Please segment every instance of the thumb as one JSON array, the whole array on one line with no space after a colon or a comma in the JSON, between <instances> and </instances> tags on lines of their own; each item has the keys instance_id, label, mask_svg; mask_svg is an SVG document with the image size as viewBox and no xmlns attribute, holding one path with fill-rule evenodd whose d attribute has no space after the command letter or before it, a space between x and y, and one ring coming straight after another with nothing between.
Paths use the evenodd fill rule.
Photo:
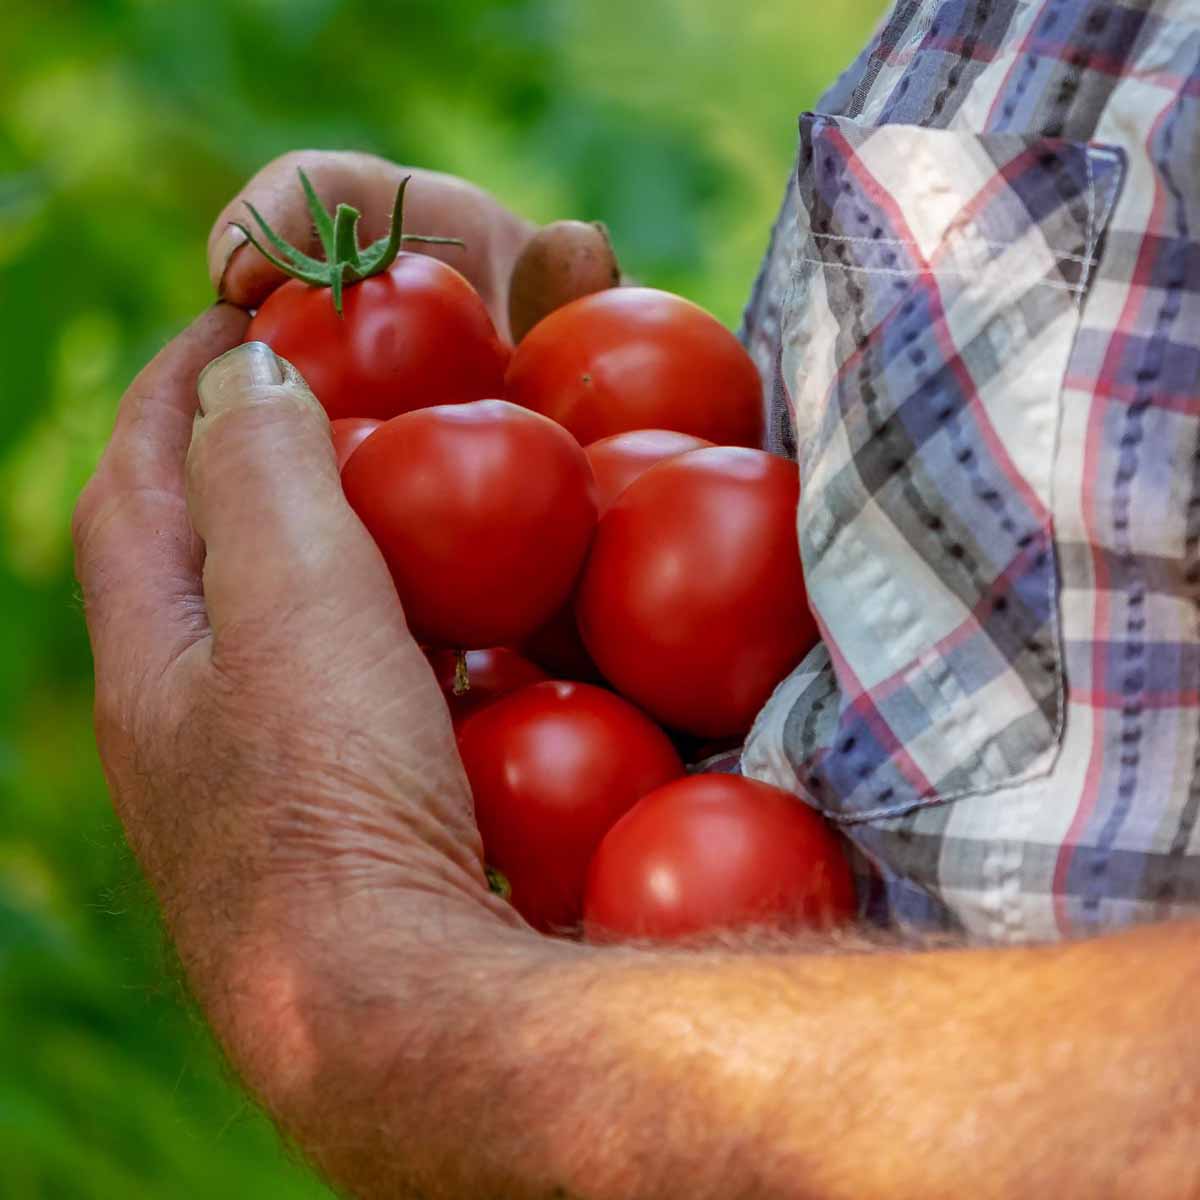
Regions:
<instances>
[{"instance_id":1,"label":"thumb","mask_svg":"<svg viewBox=\"0 0 1200 1200\"><path fill-rule=\"evenodd\" d=\"M398 610L398 600L382 556L343 496L326 414L296 369L261 342L249 342L227 352L205 367L198 381L199 406L188 454L188 506L194 528L205 543L204 596L210 623L218 637L229 625L287 625L290 615L319 606L322 623L363 618L375 602Z\"/></svg>"}]
</instances>

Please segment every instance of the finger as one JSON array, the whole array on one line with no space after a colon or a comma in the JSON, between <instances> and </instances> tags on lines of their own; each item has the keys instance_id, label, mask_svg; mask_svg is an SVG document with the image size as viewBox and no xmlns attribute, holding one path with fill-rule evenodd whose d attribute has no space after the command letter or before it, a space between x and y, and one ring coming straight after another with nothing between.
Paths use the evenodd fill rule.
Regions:
<instances>
[{"instance_id":1,"label":"finger","mask_svg":"<svg viewBox=\"0 0 1200 1200\"><path fill-rule=\"evenodd\" d=\"M256 307L286 277L249 244L234 222L255 228L248 205L253 205L282 238L308 254L320 254L320 245L298 177L298 170L304 170L322 202L331 210L339 203L350 204L363 214L360 232L366 240L385 234L401 174L398 167L372 156L355 153L308 150L286 154L265 166L223 210L210 232L208 247L209 275L221 298L244 307Z\"/></svg>"},{"instance_id":2,"label":"finger","mask_svg":"<svg viewBox=\"0 0 1200 1200\"><path fill-rule=\"evenodd\" d=\"M137 658L144 667L169 661L203 629L198 556L186 509L184 466L196 403L196 382L204 365L239 341L248 322L245 313L223 304L208 311L175 339L138 375L122 399L112 439L77 506L73 524L76 564L99 673L109 662Z\"/></svg>"},{"instance_id":3,"label":"finger","mask_svg":"<svg viewBox=\"0 0 1200 1200\"><path fill-rule=\"evenodd\" d=\"M407 249L439 258L463 273L480 293L502 333L507 329L507 288L513 262L533 228L502 208L492 197L465 181L440 173L402 167L368 154L309 150L284 155L261 170L225 208L211 230L208 246L208 272L221 297L246 309L258 306L286 277L251 246L234 223L254 223L247 206L251 203L282 238L309 255L321 257L320 245L298 177L302 168L328 210L343 202L361 211L360 243L375 239L387 233L400 181L412 176L406 197L405 228L412 234L461 238L464 247L407 243Z\"/></svg>"},{"instance_id":4,"label":"finger","mask_svg":"<svg viewBox=\"0 0 1200 1200\"><path fill-rule=\"evenodd\" d=\"M188 457L188 502L193 522L206 547L203 583L206 608L217 644L240 630L250 630L257 645L273 645L296 634L296 622L313 618L332 628L349 622L404 627L391 577L375 544L344 498L326 414L295 369L263 343L251 342L232 350L208 366L200 380L201 413L197 418Z\"/></svg>"}]
</instances>

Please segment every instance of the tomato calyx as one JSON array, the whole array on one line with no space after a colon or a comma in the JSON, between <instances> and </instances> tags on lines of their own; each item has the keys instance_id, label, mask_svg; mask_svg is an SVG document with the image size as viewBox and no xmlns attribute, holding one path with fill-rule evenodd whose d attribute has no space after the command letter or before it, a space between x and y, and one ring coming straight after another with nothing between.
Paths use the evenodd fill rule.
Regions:
<instances>
[{"instance_id":1,"label":"tomato calyx","mask_svg":"<svg viewBox=\"0 0 1200 1200\"><path fill-rule=\"evenodd\" d=\"M333 215L324 207L303 169L297 169L312 219L325 255L324 261L310 257L281 238L249 201L246 206L260 229L263 237L275 251L268 250L250 228L238 222L233 223L265 258L286 274L314 287L330 287L335 311L342 315L342 295L345 286L383 272L394 262L405 241L464 246L462 239L405 234L403 230L404 197L412 176L406 176L399 184L388 234L364 248L359 247L357 230L361 212L350 205L339 203Z\"/></svg>"},{"instance_id":2,"label":"tomato calyx","mask_svg":"<svg viewBox=\"0 0 1200 1200\"><path fill-rule=\"evenodd\" d=\"M490 891L508 901L511 897L511 885L507 877L501 872L490 866L485 866L485 874Z\"/></svg>"},{"instance_id":3,"label":"tomato calyx","mask_svg":"<svg viewBox=\"0 0 1200 1200\"><path fill-rule=\"evenodd\" d=\"M452 689L454 696L461 696L467 694L471 689L470 674L465 650L460 649L455 652L455 661L454 680Z\"/></svg>"}]
</instances>

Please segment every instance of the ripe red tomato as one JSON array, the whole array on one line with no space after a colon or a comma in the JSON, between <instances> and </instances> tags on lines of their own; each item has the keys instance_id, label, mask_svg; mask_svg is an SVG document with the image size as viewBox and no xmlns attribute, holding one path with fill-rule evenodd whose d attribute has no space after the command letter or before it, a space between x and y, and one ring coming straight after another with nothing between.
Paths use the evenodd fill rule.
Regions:
<instances>
[{"instance_id":1,"label":"ripe red tomato","mask_svg":"<svg viewBox=\"0 0 1200 1200\"><path fill-rule=\"evenodd\" d=\"M521 645L521 651L527 658L541 667L556 679L590 682L602 682L602 676L583 644L576 625L573 595L552 618Z\"/></svg>"},{"instance_id":2,"label":"ripe red tomato","mask_svg":"<svg viewBox=\"0 0 1200 1200\"><path fill-rule=\"evenodd\" d=\"M540 415L502 401L490 400L425 408L396 417L371 435L349 459L341 476L346 496L380 547L393 574L409 623L419 641L455 648L517 644L546 622L570 595L596 524L595 486L582 449L560 426Z\"/></svg>"},{"instance_id":3,"label":"ripe red tomato","mask_svg":"<svg viewBox=\"0 0 1200 1200\"><path fill-rule=\"evenodd\" d=\"M583 642L607 681L665 725L706 738L723 738L744 733L777 684L818 640L817 624L809 611L800 562L796 526L799 480L795 463L760 451L728 447L692 451L652 467L624 491L601 520L577 595L576 613Z\"/></svg>"},{"instance_id":4,"label":"ripe red tomato","mask_svg":"<svg viewBox=\"0 0 1200 1200\"><path fill-rule=\"evenodd\" d=\"M637 478L656 463L689 451L713 445L704 439L668 430L647 429L626 432L602 439L587 446L585 450L597 484L600 513L604 513L618 496Z\"/></svg>"},{"instance_id":5,"label":"ripe red tomato","mask_svg":"<svg viewBox=\"0 0 1200 1200\"><path fill-rule=\"evenodd\" d=\"M345 288L342 317L335 311L330 291L290 279L269 296L248 326L245 340L262 340L299 370L332 419L354 416L385 419L425 406L473 401L500 394L509 352L497 334L484 303L465 278L449 266L429 256L401 252L388 270Z\"/></svg>"},{"instance_id":6,"label":"ripe red tomato","mask_svg":"<svg viewBox=\"0 0 1200 1200\"><path fill-rule=\"evenodd\" d=\"M370 418L341 418L331 422L330 426L339 472L356 448L372 433L382 425L382 421Z\"/></svg>"},{"instance_id":7,"label":"ripe red tomato","mask_svg":"<svg viewBox=\"0 0 1200 1200\"><path fill-rule=\"evenodd\" d=\"M567 427L583 445L628 430L655 428L688 433L719 445L759 446L763 430L762 384L755 365L737 339L709 313L678 296L648 288L613 288L583 297L552 312L524 337L513 355L505 381L505 398L548 415Z\"/></svg>"},{"instance_id":8,"label":"ripe red tomato","mask_svg":"<svg viewBox=\"0 0 1200 1200\"><path fill-rule=\"evenodd\" d=\"M629 937L671 939L752 924L767 924L784 928L827 927L852 920L856 910L853 878L837 834L811 809L781 790L742 777L726 775L697 775L668 784L644 797L605 835L591 865L586 888L585 931L596 940Z\"/></svg>"},{"instance_id":9,"label":"ripe red tomato","mask_svg":"<svg viewBox=\"0 0 1200 1200\"><path fill-rule=\"evenodd\" d=\"M610 692L583 683L549 682L528 686L490 705L464 722L459 734L459 747L472 789L487 862L509 879L514 907L536 928L548 932L567 930L580 920L587 867L603 835L642 795L683 774L683 765L666 735L636 709Z\"/></svg>"},{"instance_id":10,"label":"ripe red tomato","mask_svg":"<svg viewBox=\"0 0 1200 1200\"><path fill-rule=\"evenodd\" d=\"M499 647L468 651L464 656L470 687L466 692L456 696L454 691L458 653L452 650L435 650L428 657L448 704L453 724L457 730L469 716L504 696L525 686L547 680L548 676L540 668L511 649Z\"/></svg>"}]
</instances>

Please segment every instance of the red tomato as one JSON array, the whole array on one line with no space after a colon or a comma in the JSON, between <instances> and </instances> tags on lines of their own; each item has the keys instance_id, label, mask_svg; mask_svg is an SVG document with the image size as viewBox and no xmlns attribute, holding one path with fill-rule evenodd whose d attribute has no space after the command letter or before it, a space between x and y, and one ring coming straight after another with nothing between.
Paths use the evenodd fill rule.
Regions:
<instances>
[{"instance_id":1,"label":"red tomato","mask_svg":"<svg viewBox=\"0 0 1200 1200\"><path fill-rule=\"evenodd\" d=\"M618 937L676 938L752 924L785 927L828 927L853 919L856 909L853 878L837 834L813 811L782 790L735 775L697 775L668 784L643 798L606 834L593 860L586 885L585 930L596 940Z\"/></svg>"},{"instance_id":2,"label":"red tomato","mask_svg":"<svg viewBox=\"0 0 1200 1200\"><path fill-rule=\"evenodd\" d=\"M689 765L700 764L713 757L727 755L742 749L743 737L737 737L700 741L689 739L687 744L681 749L682 756Z\"/></svg>"},{"instance_id":3,"label":"red tomato","mask_svg":"<svg viewBox=\"0 0 1200 1200\"><path fill-rule=\"evenodd\" d=\"M459 747L473 791L477 818L488 863L509 879L514 907L536 928L548 932L567 930L580 920L587 867L603 835L640 797L683 773L683 765L666 735L636 709L610 692L581 683L550 682L532 685L499 700L471 717L459 731Z\"/></svg>"},{"instance_id":4,"label":"red tomato","mask_svg":"<svg viewBox=\"0 0 1200 1200\"><path fill-rule=\"evenodd\" d=\"M453 723L456 729L471 715L502 697L527 685L547 680L548 676L538 667L510 649L500 647L468 651L465 655L466 668L470 686L466 692L456 696L454 690L458 652L451 650L435 650L428 656L449 707Z\"/></svg>"},{"instance_id":5,"label":"red tomato","mask_svg":"<svg viewBox=\"0 0 1200 1200\"><path fill-rule=\"evenodd\" d=\"M484 303L465 278L449 266L429 256L401 252L388 270L345 288L343 316L335 312L330 291L290 279L269 296L249 325L245 340L263 340L299 370L332 419L354 416L384 419L425 406L473 401L500 394L509 352L496 333Z\"/></svg>"},{"instance_id":6,"label":"red tomato","mask_svg":"<svg viewBox=\"0 0 1200 1200\"><path fill-rule=\"evenodd\" d=\"M514 352L505 380L506 398L559 420L583 445L623 431L653 428L688 433L720 445L759 446L763 430L762 386L756 367L736 338L708 312L677 296L648 288L613 288L580 298L552 312L528 333Z\"/></svg>"},{"instance_id":7,"label":"red tomato","mask_svg":"<svg viewBox=\"0 0 1200 1200\"><path fill-rule=\"evenodd\" d=\"M602 677L583 644L576 625L573 596L549 621L521 645L522 653L556 678L587 682L600 682Z\"/></svg>"},{"instance_id":8,"label":"red tomato","mask_svg":"<svg viewBox=\"0 0 1200 1200\"><path fill-rule=\"evenodd\" d=\"M607 681L665 725L710 739L744 734L776 685L818 640L817 626L808 608L795 528L800 479L795 463L760 451L728 447L692 451L652 467L625 490L601 520L577 595L576 613L583 642Z\"/></svg>"},{"instance_id":9,"label":"red tomato","mask_svg":"<svg viewBox=\"0 0 1200 1200\"><path fill-rule=\"evenodd\" d=\"M585 450L597 484L600 513L604 513L618 496L637 478L656 463L692 450L708 447L713 444L701 438L668 430L638 430L615 435L588 445Z\"/></svg>"},{"instance_id":10,"label":"red tomato","mask_svg":"<svg viewBox=\"0 0 1200 1200\"><path fill-rule=\"evenodd\" d=\"M596 524L595 486L583 451L562 428L546 418L501 400L420 409L394 418L369 437L349 459L341 476L346 496L382 550L393 575L411 627L419 641L455 648L517 644L547 621L569 597Z\"/></svg>"},{"instance_id":11,"label":"red tomato","mask_svg":"<svg viewBox=\"0 0 1200 1200\"><path fill-rule=\"evenodd\" d=\"M341 418L331 422L331 433L339 470L343 467L350 456L367 437L382 425L382 421L370 418Z\"/></svg>"}]
</instances>

